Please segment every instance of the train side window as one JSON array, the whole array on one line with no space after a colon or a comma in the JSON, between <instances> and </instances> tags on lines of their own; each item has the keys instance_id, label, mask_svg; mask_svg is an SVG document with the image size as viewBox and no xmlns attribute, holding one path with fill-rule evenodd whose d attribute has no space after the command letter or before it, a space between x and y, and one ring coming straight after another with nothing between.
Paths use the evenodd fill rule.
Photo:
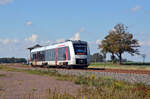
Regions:
<instances>
[{"instance_id":1,"label":"train side window","mask_svg":"<svg viewBox=\"0 0 150 99\"><path fill-rule=\"evenodd\" d=\"M51 49L49 50L50 54L49 52L50 57L50 61L53 61L53 50Z\"/></svg>"},{"instance_id":2,"label":"train side window","mask_svg":"<svg viewBox=\"0 0 150 99\"><path fill-rule=\"evenodd\" d=\"M40 61L40 52L37 52L37 60Z\"/></svg>"},{"instance_id":3,"label":"train side window","mask_svg":"<svg viewBox=\"0 0 150 99\"><path fill-rule=\"evenodd\" d=\"M62 47L64 48L58 48L58 60L61 61L66 60L66 47Z\"/></svg>"},{"instance_id":4,"label":"train side window","mask_svg":"<svg viewBox=\"0 0 150 99\"><path fill-rule=\"evenodd\" d=\"M39 52L37 52L36 55L36 60L39 61Z\"/></svg>"},{"instance_id":5,"label":"train side window","mask_svg":"<svg viewBox=\"0 0 150 99\"><path fill-rule=\"evenodd\" d=\"M54 54L53 53L53 49L51 49L51 60L53 61Z\"/></svg>"},{"instance_id":6,"label":"train side window","mask_svg":"<svg viewBox=\"0 0 150 99\"><path fill-rule=\"evenodd\" d=\"M55 49L51 49L52 59L52 61L55 61L55 52L56 54Z\"/></svg>"},{"instance_id":7,"label":"train side window","mask_svg":"<svg viewBox=\"0 0 150 99\"><path fill-rule=\"evenodd\" d=\"M36 53L33 53L32 56L32 57L33 62L36 58Z\"/></svg>"},{"instance_id":8,"label":"train side window","mask_svg":"<svg viewBox=\"0 0 150 99\"><path fill-rule=\"evenodd\" d=\"M63 60L66 60L66 47L62 48L63 52L62 51L62 56Z\"/></svg>"},{"instance_id":9,"label":"train side window","mask_svg":"<svg viewBox=\"0 0 150 99\"><path fill-rule=\"evenodd\" d=\"M59 58L57 58L60 62L61 58L61 48L58 48L58 53L57 57Z\"/></svg>"},{"instance_id":10,"label":"train side window","mask_svg":"<svg viewBox=\"0 0 150 99\"><path fill-rule=\"evenodd\" d=\"M49 61L49 51L47 49L45 52L45 61Z\"/></svg>"},{"instance_id":11,"label":"train side window","mask_svg":"<svg viewBox=\"0 0 150 99\"><path fill-rule=\"evenodd\" d=\"M41 61L45 61L45 51L42 51L41 54Z\"/></svg>"},{"instance_id":12,"label":"train side window","mask_svg":"<svg viewBox=\"0 0 150 99\"><path fill-rule=\"evenodd\" d=\"M45 59L45 51L39 51L41 52L37 52L37 57L35 56L36 57L38 61L44 61ZM35 55L36 55L36 54L35 53Z\"/></svg>"},{"instance_id":13,"label":"train side window","mask_svg":"<svg viewBox=\"0 0 150 99\"><path fill-rule=\"evenodd\" d=\"M50 50L47 50L47 61L51 61L51 55Z\"/></svg>"},{"instance_id":14,"label":"train side window","mask_svg":"<svg viewBox=\"0 0 150 99\"><path fill-rule=\"evenodd\" d=\"M61 61L66 60L66 55L67 53L68 59L69 61L70 59L70 52L69 47L65 47L61 48L58 48L58 60ZM66 51L67 51L68 52L66 52Z\"/></svg>"},{"instance_id":15,"label":"train side window","mask_svg":"<svg viewBox=\"0 0 150 99\"><path fill-rule=\"evenodd\" d=\"M62 60L61 58L62 54L61 56L62 52L62 48L58 48L58 60L61 61Z\"/></svg>"}]
</instances>

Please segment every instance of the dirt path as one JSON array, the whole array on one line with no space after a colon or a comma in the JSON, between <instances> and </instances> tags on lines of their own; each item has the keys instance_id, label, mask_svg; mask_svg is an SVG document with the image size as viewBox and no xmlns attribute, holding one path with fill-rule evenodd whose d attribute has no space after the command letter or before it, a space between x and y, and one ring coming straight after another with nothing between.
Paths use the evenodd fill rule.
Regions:
<instances>
[{"instance_id":1,"label":"dirt path","mask_svg":"<svg viewBox=\"0 0 150 99\"><path fill-rule=\"evenodd\" d=\"M77 91L80 87L80 86L68 81L62 81L56 80L53 78L47 76L33 75L22 72L10 72L0 71L0 74L2 74L5 76L1 76L0 79L0 87L2 87L0 93L0 98L1 98L3 91L5 94L5 99L19 99L23 96L32 92L39 93L40 93L46 90L51 89L53 91L54 91L59 88L61 93L65 92L69 93L73 95L75 95Z\"/></svg>"}]
</instances>

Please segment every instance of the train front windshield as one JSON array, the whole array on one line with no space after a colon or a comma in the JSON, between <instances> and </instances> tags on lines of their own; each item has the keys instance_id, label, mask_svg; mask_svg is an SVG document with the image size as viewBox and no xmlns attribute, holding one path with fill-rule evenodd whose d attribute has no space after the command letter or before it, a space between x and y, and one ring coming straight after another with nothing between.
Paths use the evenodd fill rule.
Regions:
<instances>
[{"instance_id":1,"label":"train front windshield","mask_svg":"<svg viewBox=\"0 0 150 99\"><path fill-rule=\"evenodd\" d=\"M87 45L85 44L74 44L74 48L76 56L77 55L87 55Z\"/></svg>"}]
</instances>

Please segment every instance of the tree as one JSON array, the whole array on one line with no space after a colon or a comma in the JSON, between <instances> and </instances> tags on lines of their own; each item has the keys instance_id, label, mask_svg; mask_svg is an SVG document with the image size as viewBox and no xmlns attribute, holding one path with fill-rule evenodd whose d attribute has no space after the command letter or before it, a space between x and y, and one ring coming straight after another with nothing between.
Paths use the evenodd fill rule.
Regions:
<instances>
[{"instance_id":1,"label":"tree","mask_svg":"<svg viewBox=\"0 0 150 99\"><path fill-rule=\"evenodd\" d=\"M103 49L101 51L101 52L106 54L107 53L111 53L111 55L112 53L111 58L114 64L114 60L115 56L114 54L115 54L113 50L111 49L113 49L112 42L113 44L113 39L110 39L107 35L103 41L102 42L100 46L99 44L99 48ZM110 33L110 35L111 35L111 34ZM108 39L109 39L109 40L108 41Z\"/></svg>"},{"instance_id":2,"label":"tree","mask_svg":"<svg viewBox=\"0 0 150 99\"><path fill-rule=\"evenodd\" d=\"M139 53L138 47L140 47L138 42L139 41L133 38L133 34L129 33L127 30L127 26L126 26L123 24L117 24L112 31L110 31L108 35L107 35L99 46L100 49L101 47L101 51L106 53L110 53L112 54L112 59L114 62L114 58L113 57L115 57L115 54L119 59L120 64L122 64L122 54L126 52L132 55L136 54L140 54Z\"/></svg>"}]
</instances>

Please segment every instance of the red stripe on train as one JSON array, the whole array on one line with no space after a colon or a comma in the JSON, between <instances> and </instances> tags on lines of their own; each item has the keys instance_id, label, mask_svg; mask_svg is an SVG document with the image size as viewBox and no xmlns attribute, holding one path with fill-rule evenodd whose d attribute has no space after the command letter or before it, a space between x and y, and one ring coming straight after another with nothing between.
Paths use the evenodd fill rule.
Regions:
<instances>
[{"instance_id":1,"label":"red stripe on train","mask_svg":"<svg viewBox=\"0 0 150 99\"><path fill-rule=\"evenodd\" d=\"M68 60L68 56L67 47L66 50L66 60Z\"/></svg>"},{"instance_id":2,"label":"red stripe on train","mask_svg":"<svg viewBox=\"0 0 150 99\"><path fill-rule=\"evenodd\" d=\"M64 47L64 45L58 45L58 47Z\"/></svg>"}]
</instances>

